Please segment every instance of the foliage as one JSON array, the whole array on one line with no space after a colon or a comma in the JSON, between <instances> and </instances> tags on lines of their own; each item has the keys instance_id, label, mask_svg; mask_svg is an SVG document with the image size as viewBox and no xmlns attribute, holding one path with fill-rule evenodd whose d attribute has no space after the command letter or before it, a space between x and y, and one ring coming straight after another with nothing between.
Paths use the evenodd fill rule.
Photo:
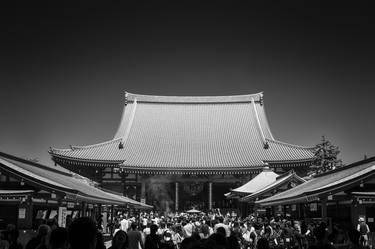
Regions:
<instances>
[{"instance_id":1,"label":"foliage","mask_svg":"<svg viewBox=\"0 0 375 249\"><path fill-rule=\"evenodd\" d=\"M323 136L322 139L321 143L317 144L315 148L315 159L313 164L310 168L309 176L310 175L311 176L317 174L323 173L337 168L342 166L342 161L339 159L337 157L340 152L339 147L332 144L332 143Z\"/></svg>"}]
</instances>

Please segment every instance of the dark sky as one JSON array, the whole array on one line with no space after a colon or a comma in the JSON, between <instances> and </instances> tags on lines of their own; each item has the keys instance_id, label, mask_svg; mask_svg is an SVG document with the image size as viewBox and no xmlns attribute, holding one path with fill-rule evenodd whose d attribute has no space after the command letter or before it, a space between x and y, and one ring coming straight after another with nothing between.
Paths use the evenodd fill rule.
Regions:
<instances>
[{"instance_id":1,"label":"dark sky","mask_svg":"<svg viewBox=\"0 0 375 249\"><path fill-rule=\"evenodd\" d=\"M221 95L244 94L264 91L266 111L274 137L282 141L300 145L312 146L319 142L323 134L341 149L340 157L347 163L362 159L364 155L375 156L374 108L375 80L375 26L371 17L375 11L365 4L309 5L304 6L295 4L260 5L220 3L210 4L173 4L161 1L157 4L123 5L22 6L14 6L1 9L0 104L0 150L27 158L37 158L44 163L52 164L47 151L49 147L66 148L70 145L83 145L105 141L113 137L120 121L124 100L124 92L165 95Z\"/></svg>"}]
</instances>

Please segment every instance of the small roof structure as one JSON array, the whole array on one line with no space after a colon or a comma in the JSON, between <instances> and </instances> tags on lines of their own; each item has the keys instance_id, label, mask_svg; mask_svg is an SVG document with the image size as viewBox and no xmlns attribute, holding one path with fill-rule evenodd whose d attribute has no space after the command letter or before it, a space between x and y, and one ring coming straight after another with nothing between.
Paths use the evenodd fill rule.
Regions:
<instances>
[{"instance_id":1,"label":"small roof structure","mask_svg":"<svg viewBox=\"0 0 375 249\"><path fill-rule=\"evenodd\" d=\"M112 139L92 145L78 146L71 146L67 149L50 148L49 152L55 162L61 165L70 165L106 167L120 167L124 171L131 173L156 174L215 174L230 173L245 174L258 172L267 163L286 165L290 167L310 165L314 157L314 148L298 146L278 141L273 136L269 127L264 108L263 93L226 96L161 96L126 93L122 117L117 131Z\"/></svg>"},{"instance_id":2,"label":"small roof structure","mask_svg":"<svg viewBox=\"0 0 375 249\"><path fill-rule=\"evenodd\" d=\"M59 194L67 200L76 201L74 200L84 201L90 203L124 205L129 205L136 208L138 207L147 208L151 206L132 200L126 197L106 192L96 187L94 183L83 177L72 172L68 173L65 169L60 169L60 166L52 167L46 166L7 154L0 152L0 170L17 179L24 181L27 185L53 193ZM13 192L14 195L19 191L11 190L1 190L4 194ZM18 190L24 194L31 191L25 190Z\"/></svg>"},{"instance_id":3,"label":"small roof structure","mask_svg":"<svg viewBox=\"0 0 375 249\"><path fill-rule=\"evenodd\" d=\"M273 182L255 192L240 199L241 202L249 202L254 201L258 198L265 195L272 193L275 191L281 192L278 189L282 186L286 184L292 183L296 185L306 182L307 181L300 177L292 170L285 174L281 175Z\"/></svg>"},{"instance_id":4,"label":"small roof structure","mask_svg":"<svg viewBox=\"0 0 375 249\"><path fill-rule=\"evenodd\" d=\"M261 200L255 202L263 206L288 204L313 201L319 200L319 197L331 195L344 191L346 191L355 186L359 186L362 182L374 177L375 175L375 157L374 157L351 164L325 173L315 176L310 180L289 190L280 193L271 197Z\"/></svg>"},{"instance_id":5,"label":"small roof structure","mask_svg":"<svg viewBox=\"0 0 375 249\"><path fill-rule=\"evenodd\" d=\"M230 193L226 194L227 199L228 198L232 198L236 196L242 196L251 194L256 192L262 189L268 185L276 181L276 179L279 175L273 172L268 166L264 167L262 172L261 172L247 183L237 188L231 190Z\"/></svg>"},{"instance_id":6,"label":"small roof structure","mask_svg":"<svg viewBox=\"0 0 375 249\"><path fill-rule=\"evenodd\" d=\"M198 213L202 213L202 211L196 209L192 209L185 212L191 214Z\"/></svg>"}]
</instances>

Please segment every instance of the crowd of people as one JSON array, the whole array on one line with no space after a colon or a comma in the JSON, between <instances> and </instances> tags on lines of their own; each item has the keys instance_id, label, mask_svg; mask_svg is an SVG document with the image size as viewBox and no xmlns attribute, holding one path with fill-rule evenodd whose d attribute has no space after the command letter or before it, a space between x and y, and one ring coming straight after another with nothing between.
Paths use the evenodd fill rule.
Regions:
<instances>
[{"instance_id":1,"label":"crowd of people","mask_svg":"<svg viewBox=\"0 0 375 249\"><path fill-rule=\"evenodd\" d=\"M298 249L333 248L342 248L355 249L368 247L367 243L369 230L361 220L357 228L346 231L334 226L330 232L325 222L308 222L293 220L283 217L269 217L249 216L245 218L238 217L235 213L223 215L219 212L191 214L183 213L172 213L164 216L151 212L142 212L136 215L130 215L126 212L117 214L108 227L110 234L111 242L110 249L212 249L253 249L284 248L289 249L294 248ZM38 228L37 235L29 240L24 249L102 249L106 248L103 237L103 233L100 219L94 220L88 217L82 217L70 221L66 228L60 227L55 222L42 224ZM18 231L14 225L8 225L7 229L1 233L0 249L23 249L22 245L18 241Z\"/></svg>"}]
</instances>

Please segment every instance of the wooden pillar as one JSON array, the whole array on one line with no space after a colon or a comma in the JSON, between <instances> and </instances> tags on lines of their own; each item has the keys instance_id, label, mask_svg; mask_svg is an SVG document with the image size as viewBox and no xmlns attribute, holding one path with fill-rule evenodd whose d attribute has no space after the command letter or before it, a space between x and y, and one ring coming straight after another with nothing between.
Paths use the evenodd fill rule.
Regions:
<instances>
[{"instance_id":1,"label":"wooden pillar","mask_svg":"<svg viewBox=\"0 0 375 249\"><path fill-rule=\"evenodd\" d=\"M177 212L179 208L179 183L177 182L175 182L175 211Z\"/></svg>"},{"instance_id":2,"label":"wooden pillar","mask_svg":"<svg viewBox=\"0 0 375 249\"><path fill-rule=\"evenodd\" d=\"M321 199L321 215L322 219L326 222L327 218L327 197L323 197L319 199Z\"/></svg>"},{"instance_id":3,"label":"wooden pillar","mask_svg":"<svg viewBox=\"0 0 375 249\"><path fill-rule=\"evenodd\" d=\"M141 183L141 198L140 196L142 202L146 203L146 183L144 178Z\"/></svg>"},{"instance_id":4,"label":"wooden pillar","mask_svg":"<svg viewBox=\"0 0 375 249\"><path fill-rule=\"evenodd\" d=\"M208 209L211 210L212 210L212 182L209 182L208 185Z\"/></svg>"},{"instance_id":5,"label":"wooden pillar","mask_svg":"<svg viewBox=\"0 0 375 249\"><path fill-rule=\"evenodd\" d=\"M83 217L86 216L86 212L87 206L86 202L82 202L81 205L81 216L79 217Z\"/></svg>"}]
</instances>

